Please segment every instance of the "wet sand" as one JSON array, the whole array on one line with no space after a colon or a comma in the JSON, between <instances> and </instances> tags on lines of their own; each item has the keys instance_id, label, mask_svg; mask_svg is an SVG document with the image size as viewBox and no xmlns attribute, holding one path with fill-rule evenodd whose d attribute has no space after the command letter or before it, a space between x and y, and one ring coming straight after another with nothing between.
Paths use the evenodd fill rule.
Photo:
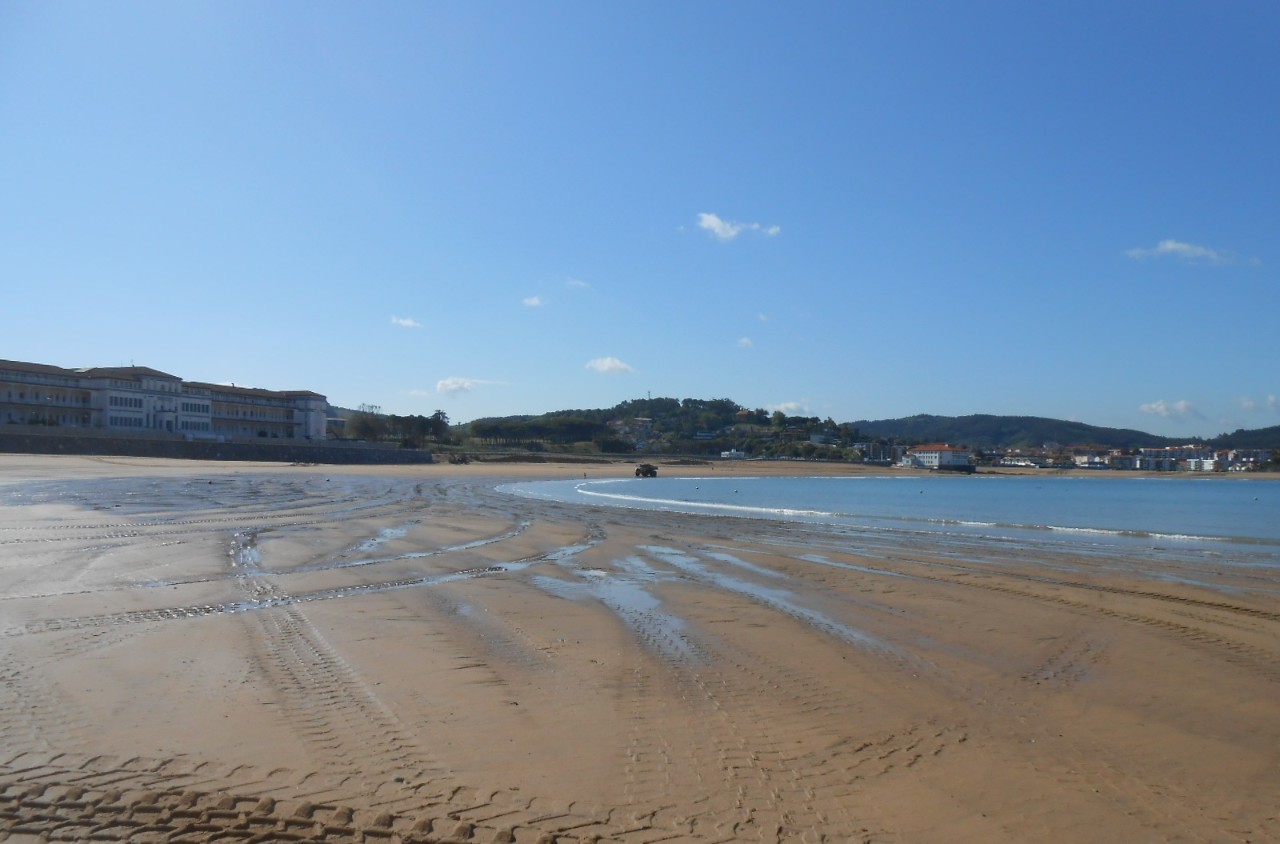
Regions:
<instances>
[{"instance_id":1,"label":"wet sand","mask_svg":"<svg viewBox=\"0 0 1280 844\"><path fill-rule=\"evenodd\" d=\"M1280 841L1280 603L1276 592L1219 571L1213 589L1141 576L1121 561L1037 555L989 544L962 556L929 544L889 546L791 524L538 502L493 491L504 480L629 474L631 466L535 464L375 468L223 464L135 459L0 455L0 836L9 840L630 842L791 841L997 842ZM716 472L805 472L804 464L740 464Z\"/></svg>"}]
</instances>

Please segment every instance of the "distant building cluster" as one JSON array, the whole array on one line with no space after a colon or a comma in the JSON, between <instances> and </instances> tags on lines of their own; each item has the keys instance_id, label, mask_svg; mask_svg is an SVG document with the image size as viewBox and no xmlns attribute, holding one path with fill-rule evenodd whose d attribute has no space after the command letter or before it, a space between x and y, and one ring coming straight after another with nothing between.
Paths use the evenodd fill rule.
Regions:
<instances>
[{"instance_id":1,"label":"distant building cluster","mask_svg":"<svg viewBox=\"0 0 1280 844\"><path fill-rule=\"evenodd\" d=\"M146 432L181 435L189 439L239 439L256 438L324 440L326 433L327 398L311 391L278 391L190 381L146 367L102 367L70 369L35 363L0 360L0 424L107 430L121 432Z\"/></svg>"},{"instance_id":2,"label":"distant building cluster","mask_svg":"<svg viewBox=\"0 0 1280 844\"><path fill-rule=\"evenodd\" d=\"M1272 451L1268 449L1213 449L1202 446L1153 447L1128 450L1086 446L1064 447L1055 443L1049 443L1040 448L987 451L980 455L971 453L969 449L942 444L925 444L906 449L893 464L905 468L921 468L935 470L954 469L977 464L1017 468L1123 470L1166 472L1242 472L1258 470L1272 458Z\"/></svg>"},{"instance_id":3,"label":"distant building cluster","mask_svg":"<svg viewBox=\"0 0 1280 844\"><path fill-rule=\"evenodd\" d=\"M1214 449L1197 445L1140 448L1129 450L1087 447L1064 448L1054 445L1039 449L1027 449L999 455L987 455L995 459L996 465L1018 467L1102 469L1171 472L1241 472L1258 470L1272 458L1271 449Z\"/></svg>"},{"instance_id":4,"label":"distant building cluster","mask_svg":"<svg viewBox=\"0 0 1280 844\"><path fill-rule=\"evenodd\" d=\"M645 417L635 417L629 420L612 420L608 425L613 435L633 445L638 453L649 450L657 436L653 429L653 419Z\"/></svg>"}]
</instances>

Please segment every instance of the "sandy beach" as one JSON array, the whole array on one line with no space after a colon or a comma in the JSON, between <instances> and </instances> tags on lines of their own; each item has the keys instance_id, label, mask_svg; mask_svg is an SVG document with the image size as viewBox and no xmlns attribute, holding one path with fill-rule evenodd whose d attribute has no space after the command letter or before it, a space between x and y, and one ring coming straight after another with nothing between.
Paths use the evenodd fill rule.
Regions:
<instances>
[{"instance_id":1,"label":"sandy beach","mask_svg":"<svg viewBox=\"0 0 1280 844\"><path fill-rule=\"evenodd\" d=\"M1081 560L1033 559L993 546L972 559L941 554L926 542L875 551L784 523L562 504L496 492L502 481L631 474L629 464L484 464L375 468L0 455L0 840L580 842L846 841L867 842L1280 842L1280 605L1274 591L1168 582ZM806 464L728 464L715 472L812 472ZM662 466L664 476L707 469Z\"/></svg>"}]
</instances>

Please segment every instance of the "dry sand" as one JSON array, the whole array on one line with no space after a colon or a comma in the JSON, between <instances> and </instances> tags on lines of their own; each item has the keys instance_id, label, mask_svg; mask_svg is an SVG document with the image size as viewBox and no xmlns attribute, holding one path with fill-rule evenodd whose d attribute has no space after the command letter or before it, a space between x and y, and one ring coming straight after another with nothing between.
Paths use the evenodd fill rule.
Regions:
<instances>
[{"instance_id":1,"label":"dry sand","mask_svg":"<svg viewBox=\"0 0 1280 844\"><path fill-rule=\"evenodd\" d=\"M1136 577L1093 561L1023 558L995 547L965 561L927 546L869 548L786 524L554 504L494 492L499 479L619 475L632 467L554 464L347 468L0 455L0 668L0 839L23 840L251 841L823 841L988 842L1280 841L1280 611L1273 592L1196 587ZM758 464L716 470L759 473Z\"/></svg>"}]
</instances>

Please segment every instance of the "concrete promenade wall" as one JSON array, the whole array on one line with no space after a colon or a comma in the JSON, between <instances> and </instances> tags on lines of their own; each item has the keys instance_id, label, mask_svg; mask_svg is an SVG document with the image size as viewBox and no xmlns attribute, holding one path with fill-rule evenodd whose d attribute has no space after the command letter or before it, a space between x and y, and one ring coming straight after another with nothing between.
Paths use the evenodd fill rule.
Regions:
<instances>
[{"instance_id":1,"label":"concrete promenade wall","mask_svg":"<svg viewBox=\"0 0 1280 844\"><path fill-rule=\"evenodd\" d=\"M121 436L102 432L81 430L74 433L33 432L26 426L20 431L0 429L0 453L93 455L236 461L342 464L420 464L433 462L433 455L427 451L356 444L294 443L239 441L228 442L190 441L178 438L159 438L130 435Z\"/></svg>"}]
</instances>

